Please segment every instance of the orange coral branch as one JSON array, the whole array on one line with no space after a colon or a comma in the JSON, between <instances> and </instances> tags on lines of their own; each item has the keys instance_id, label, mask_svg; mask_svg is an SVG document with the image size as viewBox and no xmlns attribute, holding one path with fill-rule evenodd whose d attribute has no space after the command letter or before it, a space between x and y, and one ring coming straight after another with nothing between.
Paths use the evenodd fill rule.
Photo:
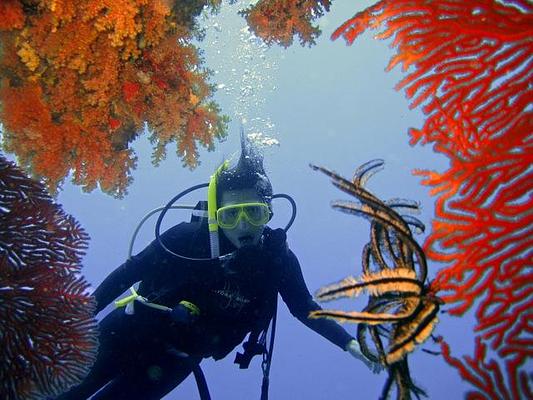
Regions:
<instances>
[{"instance_id":1,"label":"orange coral branch","mask_svg":"<svg viewBox=\"0 0 533 400\"><path fill-rule=\"evenodd\" d=\"M314 45L316 39L321 33L320 29L311 23L328 11L331 4L331 0L260 0L255 4L242 11L241 14L245 17L250 28L254 33L269 45L275 43L287 47L291 45L295 36L299 36L301 45Z\"/></svg>"},{"instance_id":2,"label":"orange coral branch","mask_svg":"<svg viewBox=\"0 0 533 400\"><path fill-rule=\"evenodd\" d=\"M206 4L216 7L217 1L199 0L186 10L170 2L138 0L91 0L75 6L71 2L39 0L24 8L20 0L11 0L0 5L0 36L3 46L0 62L0 116L6 131L2 143L5 149L16 154L20 163L45 182L50 190L55 191L67 175L72 172L74 182L89 190L99 186L102 190L119 197L124 195L137 159L129 147L147 121L152 128L155 144L154 159L157 163L164 156L166 145L176 141L179 154L187 166L194 167L198 161L197 143L212 149L214 139L225 135L227 119L211 101L214 87L208 84L209 71L205 69L196 47L190 44L194 18ZM210 117L202 123L195 123L196 134L187 128L193 119L206 114Z\"/></svg>"}]
</instances>

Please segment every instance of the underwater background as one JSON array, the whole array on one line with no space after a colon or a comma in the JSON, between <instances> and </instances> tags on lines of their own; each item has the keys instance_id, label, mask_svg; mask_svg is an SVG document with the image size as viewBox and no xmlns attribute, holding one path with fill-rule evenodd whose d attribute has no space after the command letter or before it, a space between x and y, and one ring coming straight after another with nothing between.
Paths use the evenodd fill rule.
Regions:
<instances>
[{"instance_id":1,"label":"underwater background","mask_svg":"<svg viewBox=\"0 0 533 400\"><path fill-rule=\"evenodd\" d=\"M196 21L206 35L192 42L202 50L220 113L229 116L227 137L214 140L212 152L200 146L190 137L211 140L221 125L200 134L194 128L219 118L208 103L210 91L203 83L201 63L193 59L184 72L189 36L158 41L156 28L121 37L99 33L95 42L116 49L98 58L102 65L89 65L90 76L73 40L48 43L57 58L36 53L41 35L21 30L23 17L38 22L37 10L64 15L62 23L44 18L38 23L69 27L70 2L10 0L0 5L0 56L0 132L5 156L41 177L66 213L73 216L90 238L80 271L92 289L127 258L131 237L139 221L152 209L164 205L180 191L207 180L224 160L238 154L241 127L264 150L266 171L276 193L291 194L298 206L296 219L288 234L289 247L298 257L310 293L350 275L360 276L363 246L369 241L370 221L331 209L332 200L354 200L330 184L330 179L308 167L310 163L327 168L350 180L359 165L374 159L384 160L384 169L372 177L364 186L381 200L397 198L418 201L422 212L415 216L426 226L425 232L415 232L414 238L428 253L429 293L445 297L433 335L408 355L411 378L432 399L531 398L532 300L531 252L533 248L531 85L533 80L532 5L526 0L429 1L423 15L420 0L346 1L313 0L297 1L223 1L217 14L204 9ZM378 399L388 373L374 375L364 365L295 320L280 299L270 382L270 399ZM8 223L10 212L27 232L39 229L11 197L13 190L24 197L24 179L19 178L20 192L4 168L0 182L0 290L0 321L9 327L0 339L7 362L0 369L1 392L24 398L16 389L33 390L34 380L16 375L33 361L42 368L44 356L33 354L35 338L25 331L38 302L37 296L48 292L57 276L31 285L17 275L33 277L31 267L24 271L9 240L34 245L31 238L17 239ZM295 36L292 46L267 45L253 33L239 11L252 4L281 9L315 9L310 18L323 30L313 46L301 46ZM259 399L262 374L258 356L245 371L232 362L239 345L224 361L204 360L202 364L213 399ZM401 51L391 49L395 34L430 19L440 26L434 31L426 25L427 43L452 53L424 50L416 54L417 29L395 41ZM329 310L360 311L367 305L364 298L338 300L321 305ZM192 375L164 399L199 399ZM290 203L277 198L271 228L283 227L290 218ZM154 216L141 229L132 252L137 253L154 239ZM107 70L106 59L117 63L116 96L107 98L106 79L98 79L98 74L114 73L111 61ZM118 34L120 22L126 33L128 11L115 8L111 16L117 24L97 29ZM42 312L46 327L37 340L52 352L54 341L46 335L58 316ZM144 2L143 18L169 9L174 2ZM164 229L190 218L189 211L168 212ZM191 8L175 6L171 17L187 24ZM201 189L182 199L181 204L194 204L207 196ZM266 19L249 13L249 25L258 32ZM191 1L187 5L217 7L219 0ZM60 377L42 390L51 394L64 383ZM175 128L185 115L195 115L184 131ZM44 254L34 271L42 269L47 251L40 243L35 254ZM359 27L343 24L359 10ZM447 25L446 18L462 27L457 35ZM380 38L371 29L390 24ZM59 63L68 56L76 55L67 68ZM84 302L78 315L89 314L90 307ZM354 337L357 325L343 324ZM148 120L140 136L133 129ZM63 317L72 323L77 311ZM80 341L93 339L91 331ZM428 76L416 75L424 67ZM89 345L84 356L93 356ZM41 87L54 90L43 95ZM322 7L331 9L320 17Z\"/></svg>"},{"instance_id":2,"label":"underwater background","mask_svg":"<svg viewBox=\"0 0 533 400\"><path fill-rule=\"evenodd\" d=\"M359 164L378 158L385 160L385 168L369 181L368 188L382 199L398 197L420 201L423 210L418 218L428 226L433 215L434 199L411 171L415 168L444 170L448 161L427 147L408 145L408 127L421 126L423 119L420 111L410 110L402 92L393 89L401 74L398 68L386 74L385 68L392 53L386 42L373 40L371 32L366 34L349 49L343 41L330 41L330 33L354 12L354 3L337 1L319 22L323 33L312 48L294 45L286 49L274 46L267 48L247 30L245 20L236 13L243 4L224 4L219 14L205 18L206 37L200 44L205 51L206 65L215 72L213 79L219 87L214 98L231 119L226 140L216 144L214 153L200 149L200 165L194 170L185 169L171 151L159 167L154 168L150 160L152 148L145 134L135 141L134 147L139 159L127 196L119 200L98 192L82 193L79 187L66 184L58 199L67 213L74 214L92 238L83 262L85 278L95 286L126 259L131 236L138 223L147 212L166 203L179 192L195 184L205 182L222 161L238 151L241 120L246 133L258 133L279 143L265 147L265 168L276 193L287 193L295 198L298 208L296 221L288 233L288 243L299 259L309 289L312 294L320 287L361 271L361 252L369 237L369 223L362 218L342 214L330 208L330 201L349 198L330 184L327 178L311 170L309 163L325 166L350 179ZM275 347L271 371L270 395L272 399L377 399L387 374L374 375L361 363L306 327L290 315L284 303L280 301ZM259 399L261 380L260 356L254 359L248 370L240 370L233 362L235 351L222 361L205 360L202 364L213 399ZM413 379L434 399L461 399L467 388L456 372L439 357L418 351L409 358ZM455 352L472 343L471 320L442 318L435 333L445 336ZM196 384L192 375L164 399L198 399ZM269 226L282 228L290 217L290 204L279 198L274 204L275 217ZM156 218L152 217L139 233L134 250L139 251L153 239ZM188 211L175 211L165 218L168 224L189 219ZM361 303L351 299L340 303L344 309L361 309ZM191 205L207 194L200 191L181 201ZM438 266L430 262L429 275L433 277ZM423 346L436 351L438 346L427 341ZM373 2L358 2L356 7L362 9ZM344 325L355 336L355 325ZM425 235L416 235L421 244Z\"/></svg>"}]
</instances>

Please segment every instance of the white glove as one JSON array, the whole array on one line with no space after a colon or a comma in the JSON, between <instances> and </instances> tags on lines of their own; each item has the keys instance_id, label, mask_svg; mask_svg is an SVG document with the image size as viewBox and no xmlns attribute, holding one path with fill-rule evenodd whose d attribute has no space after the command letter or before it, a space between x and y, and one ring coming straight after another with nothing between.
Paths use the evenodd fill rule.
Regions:
<instances>
[{"instance_id":1,"label":"white glove","mask_svg":"<svg viewBox=\"0 0 533 400\"><path fill-rule=\"evenodd\" d=\"M383 367L379 363L373 362L366 358L362 353L358 342L354 339L351 339L347 344L345 349L354 357L358 359L364 363L373 373L378 373L382 371Z\"/></svg>"}]
</instances>

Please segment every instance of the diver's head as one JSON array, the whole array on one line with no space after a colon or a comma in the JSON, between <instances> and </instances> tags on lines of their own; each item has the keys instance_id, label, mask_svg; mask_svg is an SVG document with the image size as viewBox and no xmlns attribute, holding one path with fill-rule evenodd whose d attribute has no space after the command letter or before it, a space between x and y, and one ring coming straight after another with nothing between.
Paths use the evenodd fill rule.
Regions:
<instances>
[{"instance_id":1,"label":"diver's head","mask_svg":"<svg viewBox=\"0 0 533 400\"><path fill-rule=\"evenodd\" d=\"M254 246L258 244L266 224L270 218L270 209L268 204L252 189L243 189L239 190L222 192L219 210L217 210L217 218L219 226L222 230L227 238L237 249L246 246Z\"/></svg>"},{"instance_id":2,"label":"diver's head","mask_svg":"<svg viewBox=\"0 0 533 400\"><path fill-rule=\"evenodd\" d=\"M253 246L258 244L265 226L272 214L271 207L272 193L272 186L264 171L262 154L245 136L241 131L241 154L237 165L233 167L220 172L217 182L217 217L218 223L224 234L237 249L246 246Z\"/></svg>"}]
</instances>

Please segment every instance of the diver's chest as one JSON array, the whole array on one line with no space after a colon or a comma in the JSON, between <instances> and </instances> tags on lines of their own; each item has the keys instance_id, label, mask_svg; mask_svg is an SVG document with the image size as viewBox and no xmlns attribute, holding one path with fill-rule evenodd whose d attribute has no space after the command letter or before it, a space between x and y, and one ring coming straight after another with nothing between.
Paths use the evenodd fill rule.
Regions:
<instances>
[{"instance_id":1,"label":"diver's chest","mask_svg":"<svg viewBox=\"0 0 533 400\"><path fill-rule=\"evenodd\" d=\"M250 317L261 314L264 309L267 309L272 300L277 294L277 283L274 275L267 272L269 271L249 271L239 272L222 270L217 273L203 289L198 293L203 292L197 301L203 304L206 309L212 317L218 317L230 320L235 318Z\"/></svg>"}]
</instances>

